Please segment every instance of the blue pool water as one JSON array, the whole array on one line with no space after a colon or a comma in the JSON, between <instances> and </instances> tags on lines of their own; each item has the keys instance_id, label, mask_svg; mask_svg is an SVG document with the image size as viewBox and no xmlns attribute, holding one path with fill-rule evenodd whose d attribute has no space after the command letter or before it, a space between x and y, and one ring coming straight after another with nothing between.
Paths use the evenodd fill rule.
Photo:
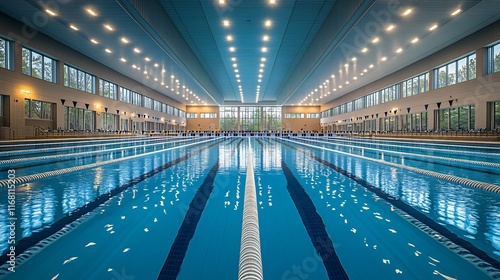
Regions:
<instances>
[{"instance_id":1,"label":"blue pool water","mask_svg":"<svg viewBox=\"0 0 500 280\"><path fill-rule=\"evenodd\" d=\"M338 138L305 139L251 138L147 138L98 139L91 141L26 142L0 144L0 185L14 171L18 180L13 207L9 208L9 192L7 187L0 188L0 251L3 265L0 270L0 278L11 279L237 279L248 150L252 145L259 215L260 236L264 279L378 279L500 279L500 194L477 187L475 181L500 186L500 145L457 143L426 143ZM9 271L9 241L13 238L16 242L15 272ZM14 220L9 210L15 210ZM463 178L458 183L452 178Z\"/></svg>"}]
</instances>

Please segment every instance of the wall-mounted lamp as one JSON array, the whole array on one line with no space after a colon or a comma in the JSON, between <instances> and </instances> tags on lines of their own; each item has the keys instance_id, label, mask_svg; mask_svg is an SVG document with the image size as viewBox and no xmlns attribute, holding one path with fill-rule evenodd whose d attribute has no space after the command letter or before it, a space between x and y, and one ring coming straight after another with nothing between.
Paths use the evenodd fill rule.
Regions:
<instances>
[{"instance_id":1,"label":"wall-mounted lamp","mask_svg":"<svg viewBox=\"0 0 500 280\"><path fill-rule=\"evenodd\" d=\"M21 90L21 94L22 93L29 96L31 93L29 90L23 90L25 89Z\"/></svg>"}]
</instances>

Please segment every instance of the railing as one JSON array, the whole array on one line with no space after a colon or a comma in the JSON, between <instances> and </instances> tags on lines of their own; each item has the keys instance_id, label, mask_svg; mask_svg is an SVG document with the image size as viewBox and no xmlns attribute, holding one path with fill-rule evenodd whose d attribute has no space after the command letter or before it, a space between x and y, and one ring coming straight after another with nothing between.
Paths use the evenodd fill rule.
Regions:
<instances>
[{"instance_id":1,"label":"railing","mask_svg":"<svg viewBox=\"0 0 500 280\"><path fill-rule=\"evenodd\" d=\"M38 137L40 136L44 136L48 137L48 130L45 130L43 127L39 126L35 126L34 129L34 136Z\"/></svg>"}]
</instances>

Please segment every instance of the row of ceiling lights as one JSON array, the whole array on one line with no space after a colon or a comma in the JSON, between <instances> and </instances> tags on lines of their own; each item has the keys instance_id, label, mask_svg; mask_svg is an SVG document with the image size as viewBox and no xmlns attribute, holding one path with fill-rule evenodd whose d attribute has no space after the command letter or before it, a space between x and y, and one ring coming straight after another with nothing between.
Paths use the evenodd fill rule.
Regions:
<instances>
[{"instance_id":1,"label":"row of ceiling lights","mask_svg":"<svg viewBox=\"0 0 500 280\"><path fill-rule=\"evenodd\" d=\"M265 62L268 60L264 54L268 52L268 46L264 46L260 49L263 54L260 60L259 68L257 76L256 96L255 103L258 103L261 86L265 66ZM230 58L232 66L234 69L236 81L238 85L238 89L240 94L240 99L243 104L244 102L244 97L243 88L241 82L241 75L237 65L238 60L235 55L231 55ZM222 26L227 29L231 28L231 21L225 18L222 22ZM264 28L268 29L272 27L272 22L270 19L266 19L263 24ZM266 34L262 35L262 41L265 43L270 41L270 36ZM229 33L226 37L226 41L231 42L235 40L234 36ZM229 52L233 53L237 53L236 47L231 45L229 48ZM269 0L269 5L277 5L276 0ZM219 5L225 5L227 1L223 0L219 0Z\"/></svg>"},{"instance_id":2,"label":"row of ceiling lights","mask_svg":"<svg viewBox=\"0 0 500 280\"><path fill-rule=\"evenodd\" d=\"M330 94L349 85L350 81L346 79L345 84L337 84L335 73L331 75L332 82L328 79L304 97L299 103L299 105L315 105L317 101ZM338 68L340 68L339 72L341 76L344 72L348 75L349 61L343 65ZM410 16L414 12L414 8L406 8L401 14L402 17ZM374 68L375 64L371 64L359 73L359 76L364 76L369 70ZM396 24L390 24L384 29L389 33L396 28ZM462 12L460 8L454 10L449 14L452 16L456 16ZM412 38L409 42L413 45L419 42L420 38L418 36ZM381 40L381 37L375 37L370 41L374 45L378 44ZM429 32L436 30L439 24L435 23L428 27ZM364 47L359 51L364 54L369 52L368 47ZM396 55L403 52L403 48L401 47L395 50ZM384 62L388 60L387 56L383 56L379 61ZM357 59L356 57L352 57L350 62L356 63ZM354 75L352 79L354 81L358 81L358 76ZM315 96L315 94L319 94L319 96Z\"/></svg>"},{"instance_id":3,"label":"row of ceiling lights","mask_svg":"<svg viewBox=\"0 0 500 280\"><path fill-rule=\"evenodd\" d=\"M158 70L147 71L148 66L144 66L143 74L146 75L146 79L150 79L151 76L154 76L153 80L160 83L161 86L165 86L166 90L170 88L170 92L174 92L178 95L181 95L182 90L182 96L188 103L189 99L189 95L193 96L190 103L194 105L198 105L198 103L205 104L205 101L200 99L195 93L184 85L181 85L178 79L175 79L175 75L170 75L170 85L166 85L164 76L165 76L166 71L163 67L160 74L161 76L161 82L158 78ZM93 17L97 17L99 16L95 9L89 8L84 8L87 14ZM106 31L111 32L115 31L115 28L110 23L104 23L103 26ZM121 37L119 41L123 44L130 44L131 40L126 37ZM74 31L80 31L80 28L74 23L69 24L69 28ZM46 13L53 17L58 16L56 12L50 9L45 9ZM132 51L137 55L142 53L142 50L135 46ZM101 44L96 38L90 38L90 42L95 45ZM141 72L141 67L132 63L131 67ZM154 62L153 67L148 67L151 69L159 69L159 64ZM144 59L144 63L148 63L153 60L147 56ZM104 51L109 54L114 53L110 48L105 48ZM124 63L127 63L127 58L121 56L120 61Z\"/></svg>"}]
</instances>

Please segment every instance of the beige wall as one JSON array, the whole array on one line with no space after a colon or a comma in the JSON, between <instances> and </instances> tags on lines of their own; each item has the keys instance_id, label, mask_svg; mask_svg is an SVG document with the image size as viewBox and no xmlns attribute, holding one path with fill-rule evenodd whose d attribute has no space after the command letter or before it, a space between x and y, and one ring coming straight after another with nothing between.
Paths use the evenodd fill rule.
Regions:
<instances>
[{"instance_id":1,"label":"beige wall","mask_svg":"<svg viewBox=\"0 0 500 280\"><path fill-rule=\"evenodd\" d=\"M320 120L319 118L307 118L307 113L320 113L320 106L283 106L282 109L282 130L291 131L298 131L296 132L305 131L321 131ZM289 118L291 119L285 118L287 113L303 113L305 118L301 119Z\"/></svg>"},{"instance_id":2,"label":"beige wall","mask_svg":"<svg viewBox=\"0 0 500 280\"><path fill-rule=\"evenodd\" d=\"M34 36L27 38L22 24L0 13L0 34L15 42L14 47L14 66L12 70L0 68L0 94L5 96L4 101L8 103L3 119L0 125L0 139L10 139L13 134L17 140L33 135L33 125L49 126L53 128L64 127L64 106L60 100L65 98L65 106L73 106L73 101L77 102L77 108L85 108L85 104L89 104L89 110L96 110L96 129L100 128L101 121L100 114L108 107L108 113L116 114L120 110L120 119L126 118L138 122L159 122L163 123L174 120L178 128L183 129L186 119L99 96L97 88L95 94L80 91L64 86L63 65L67 63L82 70L96 75L96 84L98 84L98 78L102 78L109 81L185 111L185 105L178 102L148 87L141 83L129 78L50 38L40 33ZM48 82L22 74L21 52L23 45L57 60L58 76L57 83ZM53 122L30 120L25 120L24 113L24 98L55 103L54 118ZM151 119L144 119L142 115L152 116L164 119L158 121ZM21 91L30 91L29 95ZM141 118L137 118L137 114L141 114Z\"/></svg>"},{"instance_id":3,"label":"beige wall","mask_svg":"<svg viewBox=\"0 0 500 280\"><path fill-rule=\"evenodd\" d=\"M186 130L191 131L219 131L219 111L218 106L187 106L186 111L188 113L196 113L198 118L188 118L186 122ZM217 118L200 118L200 113L216 113Z\"/></svg>"},{"instance_id":4,"label":"beige wall","mask_svg":"<svg viewBox=\"0 0 500 280\"><path fill-rule=\"evenodd\" d=\"M500 21L499 21L419 61L385 77L347 94L321 107L321 111L323 111L405 80L416 75L426 72L430 73L431 82L430 86L431 90L427 92L360 110L336 116L320 119L323 127L331 127L335 122L352 118L356 124L364 120L356 120L357 117L363 117L368 115L371 120L371 115L379 114L377 121L377 127L381 117L384 117L384 113L398 108L397 115L407 114L407 108L410 107L410 113L425 112L424 105L428 103L428 129L434 129L434 111L437 107L436 102L442 102L441 108L448 108L450 99L454 100L453 107L474 104L476 109L475 128L485 128L489 126L487 115L487 102L500 101L500 73L486 74L483 63L485 52L485 47L499 40ZM477 78L469 81L438 89L432 91L432 70L437 67L476 50L477 70Z\"/></svg>"}]
</instances>

